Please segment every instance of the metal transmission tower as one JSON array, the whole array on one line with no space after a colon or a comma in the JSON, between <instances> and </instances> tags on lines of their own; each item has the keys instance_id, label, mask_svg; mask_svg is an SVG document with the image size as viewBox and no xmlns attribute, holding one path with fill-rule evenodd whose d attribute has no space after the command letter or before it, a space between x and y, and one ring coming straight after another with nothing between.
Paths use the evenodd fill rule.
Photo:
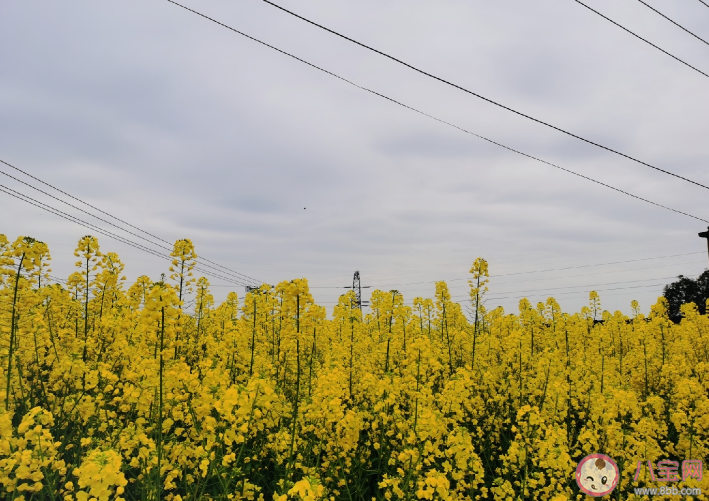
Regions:
<instances>
[{"instance_id":1,"label":"metal transmission tower","mask_svg":"<svg viewBox=\"0 0 709 501\"><path fill-rule=\"evenodd\" d=\"M361 310L362 305L361 296L361 289L360 276L359 271L354 271L353 284L352 288L355 294L355 303L357 308Z\"/></svg>"},{"instance_id":2,"label":"metal transmission tower","mask_svg":"<svg viewBox=\"0 0 709 501\"><path fill-rule=\"evenodd\" d=\"M355 294L355 304L357 308L361 310L363 306L369 306L369 302L365 300L365 301L362 300L361 291L362 288L367 288L370 286L361 286L360 275L359 271L355 271L353 278L353 282L352 289Z\"/></svg>"}]
</instances>

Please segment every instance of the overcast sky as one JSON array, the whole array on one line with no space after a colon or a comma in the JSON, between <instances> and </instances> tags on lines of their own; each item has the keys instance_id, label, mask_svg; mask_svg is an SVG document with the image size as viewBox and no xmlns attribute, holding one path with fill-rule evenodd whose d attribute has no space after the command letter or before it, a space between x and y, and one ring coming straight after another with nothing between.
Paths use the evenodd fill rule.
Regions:
<instances>
[{"instance_id":1,"label":"overcast sky","mask_svg":"<svg viewBox=\"0 0 709 501\"><path fill-rule=\"evenodd\" d=\"M536 303L554 295L566 311L575 311L588 302L588 291L599 290L604 309L629 311L634 298L646 312L668 282L681 273L696 278L707 266L706 243L696 236L707 224L642 202L493 145L352 86L162 0L64 1L0 1L0 158L109 213L169 241L191 237L202 256L268 284L299 277L308 277L317 301L331 307L343 289L358 269L366 286L400 290L407 300L433 296L434 280L448 280L454 299L466 300L468 270L478 255L488 259L492 276L488 303L515 313L521 295ZM698 182L709 185L708 153L709 79L638 40L572 0L358 0L278 0L293 11L500 103ZM259 0L183 0L187 6L361 85L480 135L658 203L709 220L707 190L588 145L433 80L295 18ZM76 241L90 231L0 192L1 234L33 236L51 245L55 276L66 277L72 271ZM588 0L590 6L709 74L709 47L634 0ZM655 8L709 41L709 9L697 0L647 0ZM101 235L101 249L120 254L130 280L144 273L158 279L167 262ZM110 227L2 175L0 183L106 228ZM237 286L210 276L218 301ZM18 174L2 164L0 171Z\"/></svg>"}]
</instances>

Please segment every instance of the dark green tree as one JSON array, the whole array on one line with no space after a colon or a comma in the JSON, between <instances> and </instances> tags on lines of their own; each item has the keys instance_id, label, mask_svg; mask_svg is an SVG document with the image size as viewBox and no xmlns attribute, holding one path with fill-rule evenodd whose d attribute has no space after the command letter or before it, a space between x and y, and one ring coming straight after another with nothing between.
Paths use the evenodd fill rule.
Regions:
<instances>
[{"instance_id":1,"label":"dark green tree","mask_svg":"<svg viewBox=\"0 0 709 501\"><path fill-rule=\"evenodd\" d=\"M669 315L670 319L677 323L681 320L680 306L691 302L696 304L701 314L706 314L706 302L709 297L709 270L705 270L696 280L686 277L682 275L678 276L678 280L664 287L663 294L669 304Z\"/></svg>"}]
</instances>

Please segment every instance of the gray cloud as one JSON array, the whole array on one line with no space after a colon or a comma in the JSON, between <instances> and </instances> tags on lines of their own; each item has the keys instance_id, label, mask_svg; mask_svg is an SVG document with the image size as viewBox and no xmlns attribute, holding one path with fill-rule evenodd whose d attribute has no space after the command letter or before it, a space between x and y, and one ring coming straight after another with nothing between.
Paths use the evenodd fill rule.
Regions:
<instances>
[{"instance_id":1,"label":"gray cloud","mask_svg":"<svg viewBox=\"0 0 709 501\"><path fill-rule=\"evenodd\" d=\"M454 279L459 296L470 264L479 254L489 258L493 274L585 265L705 250L696 235L703 225L602 188L494 146L354 88L159 0L98 3L83 0L41 5L9 0L0 9L0 157L165 239L193 238L200 254L270 283L298 276L309 276L312 285L346 285L357 268L369 284L403 289L407 297L433 294L433 280ZM704 123L709 109L706 79L647 47L571 1L412 1L340 3L300 0L288 5L294 10L403 59L513 107L673 171L709 184ZM289 17L256 0L237 3L211 0L189 5L275 45L398 100L490 138L664 204L707 218L709 211L703 191L564 136L419 75ZM562 307L576 309L587 300L586 284L698 274L704 267L701 254L657 261L656 269L628 264L582 269L596 276L572 277L570 271L521 276L536 279L539 286L510 277L499 292L580 285L578 294L560 296ZM0 233L33 235L51 244L57 275L71 272L73 245L88 231L2 195ZM594 0L593 6L698 66L706 59L705 47L642 7L606 0ZM157 277L166 263L103 237L101 246L119 251L132 278L143 272ZM702 35L702 5L655 0L653 5ZM606 308L626 310L635 297L648 309L661 287L601 294ZM318 300L335 302L339 289L315 289ZM517 299L499 299L499 303L514 311ZM219 299L229 288L215 287Z\"/></svg>"}]
</instances>

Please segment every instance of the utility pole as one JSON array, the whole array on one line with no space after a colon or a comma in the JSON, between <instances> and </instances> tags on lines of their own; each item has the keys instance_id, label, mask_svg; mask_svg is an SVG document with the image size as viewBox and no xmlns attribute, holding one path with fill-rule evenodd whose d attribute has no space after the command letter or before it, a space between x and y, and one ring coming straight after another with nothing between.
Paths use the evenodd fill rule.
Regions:
<instances>
[{"instance_id":1,"label":"utility pole","mask_svg":"<svg viewBox=\"0 0 709 501\"><path fill-rule=\"evenodd\" d=\"M368 288L371 286L361 286L359 270L354 272L352 289L355 294L355 306L361 310L363 306L369 306L369 301L362 301L361 288Z\"/></svg>"},{"instance_id":2,"label":"utility pole","mask_svg":"<svg viewBox=\"0 0 709 501\"><path fill-rule=\"evenodd\" d=\"M702 232L698 233L699 238L703 238L707 239L707 244L708 254L709 252L709 226L707 230L707 231Z\"/></svg>"},{"instance_id":3,"label":"utility pole","mask_svg":"<svg viewBox=\"0 0 709 501\"><path fill-rule=\"evenodd\" d=\"M352 288L355 294L356 307L361 310L362 305L361 294L361 289L360 276L359 271L355 271L353 278L353 284Z\"/></svg>"}]
</instances>

